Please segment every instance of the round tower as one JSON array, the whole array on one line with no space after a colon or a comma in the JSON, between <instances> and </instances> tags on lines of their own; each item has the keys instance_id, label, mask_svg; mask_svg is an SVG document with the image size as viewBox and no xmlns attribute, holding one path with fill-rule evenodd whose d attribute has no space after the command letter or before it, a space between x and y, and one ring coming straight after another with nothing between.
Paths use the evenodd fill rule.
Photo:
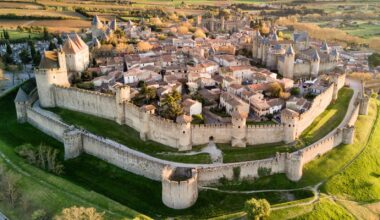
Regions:
<instances>
[{"instance_id":1,"label":"round tower","mask_svg":"<svg viewBox=\"0 0 380 220\"><path fill-rule=\"evenodd\" d=\"M296 112L290 109L283 109L285 110L281 111L281 121L284 126L284 142L287 143L291 143L295 141L297 137L297 124L299 117L299 113Z\"/></svg>"},{"instance_id":2,"label":"round tower","mask_svg":"<svg viewBox=\"0 0 380 220\"><path fill-rule=\"evenodd\" d=\"M246 147L246 119L248 115L248 114L244 112L240 112L237 110L232 113L232 139L231 143L232 147Z\"/></svg>"},{"instance_id":3,"label":"round tower","mask_svg":"<svg viewBox=\"0 0 380 220\"><path fill-rule=\"evenodd\" d=\"M302 167L303 169L302 161L303 155L302 151L296 151L298 152L290 153L286 153L285 172L288 179L292 181L299 181L302 177L303 172Z\"/></svg>"},{"instance_id":4,"label":"round tower","mask_svg":"<svg viewBox=\"0 0 380 220\"><path fill-rule=\"evenodd\" d=\"M162 174L162 200L165 205L173 209L185 209L190 207L195 204L198 196L198 174L196 169L192 168L184 168L180 167L174 168L168 166L163 169Z\"/></svg>"}]
</instances>

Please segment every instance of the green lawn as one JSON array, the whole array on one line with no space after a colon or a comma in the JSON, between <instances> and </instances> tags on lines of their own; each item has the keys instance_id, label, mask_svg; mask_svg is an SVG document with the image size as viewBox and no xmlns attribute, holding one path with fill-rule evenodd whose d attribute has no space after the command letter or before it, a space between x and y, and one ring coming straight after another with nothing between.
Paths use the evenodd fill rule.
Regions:
<instances>
[{"instance_id":1,"label":"green lawn","mask_svg":"<svg viewBox=\"0 0 380 220\"><path fill-rule=\"evenodd\" d=\"M287 219L302 220L318 220L323 219L336 220L340 220L345 219L343 220L355 219L347 210L335 202L328 198L322 198L316 203L311 205L296 207L291 208L287 209L273 211L271 214L270 219L275 220L281 219L283 220Z\"/></svg>"},{"instance_id":2,"label":"green lawn","mask_svg":"<svg viewBox=\"0 0 380 220\"><path fill-rule=\"evenodd\" d=\"M380 144L380 120L376 120L376 127L371 136L367 147L354 163L349 166L344 172L334 177L327 182L324 189L329 193L343 197L352 200L363 202L369 202L380 201L380 153L379 142ZM380 104L379 100L377 104Z\"/></svg>"},{"instance_id":3,"label":"green lawn","mask_svg":"<svg viewBox=\"0 0 380 220\"><path fill-rule=\"evenodd\" d=\"M109 120L83 113L58 108L50 109L48 110L52 111L61 116L64 121L69 124L73 124L77 126L81 127L91 132L114 140L129 147L153 156L159 158L172 161L187 163L211 163L211 160L209 154L204 153L196 155L175 155L159 154L164 152L168 153L173 152L178 152L178 150L158 143L153 141L145 141L141 140L137 131L132 128L125 125L120 125L113 121ZM194 146L194 150L198 150L200 149Z\"/></svg>"},{"instance_id":4,"label":"green lawn","mask_svg":"<svg viewBox=\"0 0 380 220\"><path fill-rule=\"evenodd\" d=\"M0 200L0 210L13 219L30 219L30 214L34 209L43 208L50 214L55 214L59 212L64 208L76 205L96 208L100 211L106 211L106 215L107 219L121 219L122 217L131 218L139 213L129 208L102 195L72 183L61 177L56 176L41 170L24 162L24 160L16 155L13 149L21 144L29 143L36 147L42 142L62 150L62 144L49 137L28 124L19 125L16 121L15 109L13 102L16 94L14 90L12 93L0 99L0 152L5 156L0 157L0 164L2 164L7 168L12 170L21 176L20 185L20 190L23 196L29 200L32 206L31 210L25 210L19 205L15 208L10 208L4 201Z\"/></svg>"},{"instance_id":5,"label":"green lawn","mask_svg":"<svg viewBox=\"0 0 380 220\"><path fill-rule=\"evenodd\" d=\"M43 35L42 33L36 33L34 32L30 33L26 31L11 30L7 30L10 36L10 40L19 40L23 39L27 40L30 36L30 39L40 39L44 36ZM0 32L0 40L2 40L4 39L2 33L3 35L3 29L1 29Z\"/></svg>"},{"instance_id":6,"label":"green lawn","mask_svg":"<svg viewBox=\"0 0 380 220\"><path fill-rule=\"evenodd\" d=\"M302 187L315 184L327 178L336 173L358 153L366 144L371 132L371 130L375 122L379 110L376 99L371 99L369 109L369 115L360 115L355 125L356 126L354 143L350 145L346 145L342 144L319 158L316 159L305 165L303 169L303 175L300 181L295 183L286 178L285 174L278 174L262 178L252 181L230 182L226 184L217 187L224 189L245 190L259 189L278 188L278 189ZM366 162L364 166L369 166ZM352 175L352 179L356 176Z\"/></svg>"},{"instance_id":7,"label":"green lawn","mask_svg":"<svg viewBox=\"0 0 380 220\"><path fill-rule=\"evenodd\" d=\"M303 131L299 138L298 142L297 147L303 147L311 144L317 141L326 135L334 129L341 123L345 116L352 96L353 94L353 90L348 88L343 87L339 92L338 97L335 103L331 103L325 111L316 118L310 126Z\"/></svg>"},{"instance_id":8,"label":"green lawn","mask_svg":"<svg viewBox=\"0 0 380 220\"><path fill-rule=\"evenodd\" d=\"M223 153L223 162L226 163L246 161L261 159L272 157L277 153L275 152L290 152L295 150L295 148L284 144L285 143L279 143L275 144L265 144L252 146L248 146L245 148L232 148L230 144L217 144L217 146Z\"/></svg>"}]
</instances>

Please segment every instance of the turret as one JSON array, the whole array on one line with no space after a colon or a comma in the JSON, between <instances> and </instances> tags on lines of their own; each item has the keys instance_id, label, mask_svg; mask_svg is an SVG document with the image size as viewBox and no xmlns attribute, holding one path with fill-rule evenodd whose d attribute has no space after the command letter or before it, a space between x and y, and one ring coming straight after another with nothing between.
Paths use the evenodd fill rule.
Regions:
<instances>
[{"instance_id":1,"label":"turret","mask_svg":"<svg viewBox=\"0 0 380 220\"><path fill-rule=\"evenodd\" d=\"M91 21L92 28L100 29L103 28L103 24L97 15L96 14L93 18L92 23Z\"/></svg>"},{"instance_id":2,"label":"turret","mask_svg":"<svg viewBox=\"0 0 380 220\"><path fill-rule=\"evenodd\" d=\"M325 40L322 44L321 49L320 47L320 51L328 54L329 52L330 54L330 48Z\"/></svg>"},{"instance_id":3,"label":"turret","mask_svg":"<svg viewBox=\"0 0 380 220\"><path fill-rule=\"evenodd\" d=\"M246 112L242 112L238 110L235 110L232 114L232 141L231 143L232 147L246 147L246 120L248 115Z\"/></svg>"},{"instance_id":4,"label":"turret","mask_svg":"<svg viewBox=\"0 0 380 220\"><path fill-rule=\"evenodd\" d=\"M116 102L116 122L120 124L124 124L125 122L125 102L131 101L130 100L130 87L126 85L121 85L121 84L117 86L116 87L116 96L115 94Z\"/></svg>"},{"instance_id":5,"label":"turret","mask_svg":"<svg viewBox=\"0 0 380 220\"><path fill-rule=\"evenodd\" d=\"M292 79L293 77L294 67L295 57L295 53L293 48L291 44L287 49L284 58L284 71L283 75L285 78L289 78Z\"/></svg>"},{"instance_id":6,"label":"turret","mask_svg":"<svg viewBox=\"0 0 380 220\"><path fill-rule=\"evenodd\" d=\"M330 62L337 62L339 59L339 53L336 48L334 48L329 55L329 58Z\"/></svg>"},{"instance_id":7,"label":"turret","mask_svg":"<svg viewBox=\"0 0 380 220\"><path fill-rule=\"evenodd\" d=\"M290 153L292 154L286 153L285 170L286 175L289 180L294 181L299 181L302 177L302 170L303 166L302 162L303 156L303 152L301 151L296 151L298 152Z\"/></svg>"},{"instance_id":8,"label":"turret","mask_svg":"<svg viewBox=\"0 0 380 220\"><path fill-rule=\"evenodd\" d=\"M312 52L310 63L311 61L311 76L316 78L318 76L320 64L320 57L317 50L314 49L313 54Z\"/></svg>"},{"instance_id":9,"label":"turret","mask_svg":"<svg viewBox=\"0 0 380 220\"><path fill-rule=\"evenodd\" d=\"M192 146L191 136L192 138L191 131L191 126L192 116L189 116L184 114L177 117L176 122L177 123L180 125L180 130L178 146L178 150L180 151L184 151L191 150Z\"/></svg>"},{"instance_id":10,"label":"turret","mask_svg":"<svg viewBox=\"0 0 380 220\"><path fill-rule=\"evenodd\" d=\"M149 129L149 124L150 116L154 114L156 109L155 106L151 105L145 105L140 108L140 119L141 123L140 134L140 138L145 141L148 139Z\"/></svg>"},{"instance_id":11,"label":"turret","mask_svg":"<svg viewBox=\"0 0 380 220\"><path fill-rule=\"evenodd\" d=\"M41 61L39 65L35 70L35 74L37 85L40 102L41 106L46 107L55 107L55 97L53 89L53 85L58 85L62 86L69 87L70 85L68 78L66 64L65 53L61 49L57 51L44 51Z\"/></svg>"},{"instance_id":12,"label":"turret","mask_svg":"<svg viewBox=\"0 0 380 220\"><path fill-rule=\"evenodd\" d=\"M281 111L281 121L284 126L284 139L283 139L285 143L291 143L295 141L298 136L297 131L297 123L299 119L299 113L296 112L290 109L285 109Z\"/></svg>"},{"instance_id":13,"label":"turret","mask_svg":"<svg viewBox=\"0 0 380 220\"><path fill-rule=\"evenodd\" d=\"M110 28L111 30L116 31L117 29L117 23L116 19L113 19L110 24Z\"/></svg>"}]
</instances>

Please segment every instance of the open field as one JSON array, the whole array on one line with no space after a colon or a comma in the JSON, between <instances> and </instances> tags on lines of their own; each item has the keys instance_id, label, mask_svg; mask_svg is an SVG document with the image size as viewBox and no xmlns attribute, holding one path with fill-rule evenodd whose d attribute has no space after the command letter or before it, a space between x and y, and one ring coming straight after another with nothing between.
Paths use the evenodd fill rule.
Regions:
<instances>
[{"instance_id":1,"label":"open field","mask_svg":"<svg viewBox=\"0 0 380 220\"><path fill-rule=\"evenodd\" d=\"M91 24L91 22L87 20L73 20L69 19L61 20L29 20L31 21L25 20L18 20L4 19L0 19L0 28L11 29L11 28L15 29L18 26L24 26L28 27L33 26L47 27L50 32L63 32L78 31L78 32L83 28L89 28Z\"/></svg>"},{"instance_id":2,"label":"open field","mask_svg":"<svg viewBox=\"0 0 380 220\"><path fill-rule=\"evenodd\" d=\"M43 34L41 33L32 33L21 31L11 30L7 30L8 34L9 32L10 40L28 39L39 39L43 37ZM0 37L0 40L4 39L2 38L2 34ZM2 30L4 29L0 29L0 32L4 31Z\"/></svg>"},{"instance_id":3,"label":"open field","mask_svg":"<svg viewBox=\"0 0 380 220\"><path fill-rule=\"evenodd\" d=\"M0 8L4 9L8 8L19 9L42 9L44 8L40 5L30 2L31 3L25 2L0 2Z\"/></svg>"},{"instance_id":4,"label":"open field","mask_svg":"<svg viewBox=\"0 0 380 220\"><path fill-rule=\"evenodd\" d=\"M80 14L75 12L69 11L63 11L43 10L23 9L18 9L0 8L0 15L15 14L13 15L20 16L27 16L46 17L52 17L56 18L59 17L67 19L83 19L84 17Z\"/></svg>"}]
</instances>

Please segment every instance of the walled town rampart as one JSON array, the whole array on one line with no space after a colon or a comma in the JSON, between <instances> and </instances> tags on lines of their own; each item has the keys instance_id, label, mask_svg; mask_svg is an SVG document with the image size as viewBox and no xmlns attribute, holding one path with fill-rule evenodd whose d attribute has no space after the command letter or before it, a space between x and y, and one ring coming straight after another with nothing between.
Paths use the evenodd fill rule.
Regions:
<instances>
[{"instance_id":1,"label":"walled town rampart","mask_svg":"<svg viewBox=\"0 0 380 220\"><path fill-rule=\"evenodd\" d=\"M81 112L108 119L113 120L120 124L125 124L140 132L140 137L144 140L150 140L182 150L190 150L192 145L198 145L207 144L211 138L217 143L232 143L233 146L245 147L246 144L251 145L270 143L287 142L285 143L293 142L313 121L318 115L322 113L336 96L338 90L344 85L345 75L334 76L332 84L323 92L314 99L309 110L301 114L289 125L284 117L284 124L276 125L243 125L240 121L232 120L232 123L220 125L191 125L189 124L181 125L177 123L146 112L129 102L129 87L124 86L117 88L116 95L107 94L70 87L55 85L52 86L52 93L54 97L53 103L58 107Z\"/></svg>"}]
</instances>

